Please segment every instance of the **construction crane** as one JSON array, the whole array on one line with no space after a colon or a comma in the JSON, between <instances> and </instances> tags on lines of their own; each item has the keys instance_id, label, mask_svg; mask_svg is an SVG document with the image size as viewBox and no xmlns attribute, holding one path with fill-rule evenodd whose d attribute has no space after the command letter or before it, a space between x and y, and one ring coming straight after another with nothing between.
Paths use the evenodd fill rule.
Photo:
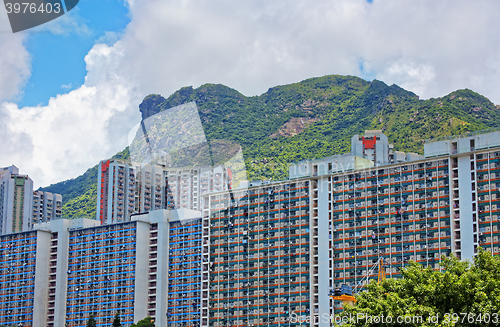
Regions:
<instances>
[{"instance_id":1,"label":"construction crane","mask_svg":"<svg viewBox=\"0 0 500 327\"><path fill-rule=\"evenodd\" d=\"M379 283L384 280L385 280L386 276L385 267L383 263L383 258L380 258L378 261L378 281Z\"/></svg>"},{"instance_id":2,"label":"construction crane","mask_svg":"<svg viewBox=\"0 0 500 327\"><path fill-rule=\"evenodd\" d=\"M352 294L352 287L348 286L349 285L342 284L341 287L331 290L329 296L334 300L339 300L346 304L354 305L356 303L356 299L355 298Z\"/></svg>"},{"instance_id":3,"label":"construction crane","mask_svg":"<svg viewBox=\"0 0 500 327\"><path fill-rule=\"evenodd\" d=\"M383 258L379 258L378 260L371 268L363 278L358 284L354 290L350 286L343 284L340 287L330 291L329 296L334 300L339 300L346 304L354 305L357 301L353 295L353 291L356 295L359 291L358 288L365 285L368 281L370 276L373 275L375 269L378 268L378 282L382 281L386 278L385 267L383 262Z\"/></svg>"},{"instance_id":4,"label":"construction crane","mask_svg":"<svg viewBox=\"0 0 500 327\"><path fill-rule=\"evenodd\" d=\"M383 258L381 257L376 261L378 262L374 263L370 269L365 275L358 283L354 290L354 294L359 292L358 288L362 287L369 282L369 277L373 275L374 274L374 270L378 268L378 282L380 282L386 278L385 269L385 267L383 263Z\"/></svg>"}]
</instances>

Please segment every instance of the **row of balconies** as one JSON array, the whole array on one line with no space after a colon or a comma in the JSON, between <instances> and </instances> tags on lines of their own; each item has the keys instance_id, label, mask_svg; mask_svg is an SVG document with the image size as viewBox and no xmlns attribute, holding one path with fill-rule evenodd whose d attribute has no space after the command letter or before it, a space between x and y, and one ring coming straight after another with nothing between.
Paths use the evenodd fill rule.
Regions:
<instances>
[{"instance_id":1,"label":"row of balconies","mask_svg":"<svg viewBox=\"0 0 500 327\"><path fill-rule=\"evenodd\" d=\"M362 172L360 173L343 175L334 177L334 182L351 181L357 181L361 179L377 179L377 178L397 175L398 176L405 176L417 172L417 173L421 171L424 172L428 169L431 168L434 173L438 167L438 170L448 170L448 161L446 158L444 161L440 161L438 165L435 161L426 166L423 163L418 165L407 165L399 167L391 168L391 170L387 169L374 169L370 171Z\"/></svg>"},{"instance_id":2,"label":"row of balconies","mask_svg":"<svg viewBox=\"0 0 500 327\"><path fill-rule=\"evenodd\" d=\"M290 224L290 226L295 225L303 225L308 223L308 219L304 219L303 217L284 217L288 219L285 219L277 217L261 216L261 220L259 217L241 218L236 218L225 216L219 217L212 217L210 225L211 229L217 228L240 227L238 226L246 227L250 225L249 229L252 227L256 227L256 225L263 226L266 228L270 227L273 228L275 222L283 222L283 220L290 220L290 222L285 222Z\"/></svg>"}]
</instances>

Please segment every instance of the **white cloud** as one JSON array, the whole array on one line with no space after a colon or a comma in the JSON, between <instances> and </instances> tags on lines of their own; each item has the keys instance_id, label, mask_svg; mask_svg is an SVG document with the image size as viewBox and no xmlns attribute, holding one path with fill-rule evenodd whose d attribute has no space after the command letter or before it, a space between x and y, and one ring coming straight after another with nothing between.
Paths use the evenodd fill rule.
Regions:
<instances>
[{"instance_id":1,"label":"white cloud","mask_svg":"<svg viewBox=\"0 0 500 327\"><path fill-rule=\"evenodd\" d=\"M101 44L112 45L118 41L121 36L121 33L106 31L103 36L96 40L96 44Z\"/></svg>"},{"instance_id":2,"label":"white cloud","mask_svg":"<svg viewBox=\"0 0 500 327\"><path fill-rule=\"evenodd\" d=\"M69 12L53 20L33 28L29 30L29 33L47 32L58 35L67 35L71 34L82 35L88 35L92 33L90 29L85 22L85 20L79 15L80 11L79 7L76 7Z\"/></svg>"},{"instance_id":3,"label":"white cloud","mask_svg":"<svg viewBox=\"0 0 500 327\"><path fill-rule=\"evenodd\" d=\"M500 104L500 95L497 91L500 86L500 43L496 16L500 9L500 2L483 0L471 2L466 0L424 1L403 0L399 1L377 0L370 4L363 0L342 0L326 2L321 0L285 1L169 0L129 1L131 22L123 33L105 35L85 57L88 72L83 86L50 100L47 106L18 109L12 102L0 104L0 121L5 128L0 130L0 141L6 145L0 158L0 166L14 163L33 177L39 186L76 176L92 165L120 150L126 145L127 132L139 119L138 105L143 97L152 92L166 96L183 86L192 85L196 87L205 83L222 83L248 95L260 94L272 86L296 82L311 77L332 74L343 74L373 76L389 84L396 83L416 93L423 98L442 96L459 88L471 88ZM29 74L29 56L24 47L22 35L10 39L2 35L0 39L0 101L10 99L18 93ZM11 55L4 49L14 49Z\"/></svg>"},{"instance_id":4,"label":"white cloud","mask_svg":"<svg viewBox=\"0 0 500 327\"><path fill-rule=\"evenodd\" d=\"M427 64L417 64L411 61L402 59L393 63L384 71L383 71L376 77L384 81L392 81L392 83L396 84L407 90L410 90L418 95L427 93L427 88L434 80L436 76L434 66Z\"/></svg>"},{"instance_id":5,"label":"white cloud","mask_svg":"<svg viewBox=\"0 0 500 327\"><path fill-rule=\"evenodd\" d=\"M8 99L12 99L17 95L19 95L19 91L25 84L30 75L31 65L30 55L24 46L25 36L23 35L11 34L6 34L1 36L0 47L0 101Z\"/></svg>"},{"instance_id":6,"label":"white cloud","mask_svg":"<svg viewBox=\"0 0 500 327\"><path fill-rule=\"evenodd\" d=\"M9 22L6 11L2 9L0 12L0 94L0 101L12 99L17 96L31 74L31 63L30 56L24 45L26 34L20 33L16 34L12 34L11 28Z\"/></svg>"},{"instance_id":7,"label":"white cloud","mask_svg":"<svg viewBox=\"0 0 500 327\"><path fill-rule=\"evenodd\" d=\"M310 77L331 74L347 74L378 78L389 84L396 83L417 93L423 98L442 96L459 88L472 88L500 104L500 96L496 91L500 83L500 42L495 13L500 9L500 2L485 0L472 2L464 0L451 1L375 1L371 4L363 0L325 1L315 0L289 2L256 0L243 2L174 0L170 1L153 0L147 4L131 1L130 6L132 21L123 38L124 67L137 74L138 86L146 92L158 92L167 95L186 85L198 86L205 83L221 83L237 89L247 95L261 94L271 86L295 82Z\"/></svg>"},{"instance_id":8,"label":"white cloud","mask_svg":"<svg viewBox=\"0 0 500 327\"><path fill-rule=\"evenodd\" d=\"M499 66L500 36L496 27L494 13L500 9L500 3L486 0L473 2L461 0L462 1L399 1L395 2L385 1L375 2L366 19L372 28L370 40L366 43L370 46L365 50L371 68L377 77L389 84L395 83L408 88L424 98L443 96L459 88L470 88L486 96L496 103L500 103L500 96L496 90L500 83L498 72Z\"/></svg>"},{"instance_id":9,"label":"white cloud","mask_svg":"<svg viewBox=\"0 0 500 327\"><path fill-rule=\"evenodd\" d=\"M2 145L0 160L0 167L14 164L19 167L21 172L30 175L37 187L75 177L94 165L101 159L105 159L123 148L127 145L127 134L131 125L141 119L137 107L141 98L134 94L134 87L130 80L121 80L113 71L118 68L112 64L119 61L119 51L104 45L96 45L86 57L88 73L85 84L74 90L50 99L46 106L18 108L13 102L0 102L0 121L2 125L0 132L0 141Z\"/></svg>"},{"instance_id":10,"label":"white cloud","mask_svg":"<svg viewBox=\"0 0 500 327\"><path fill-rule=\"evenodd\" d=\"M127 107L131 101L130 94L122 85L110 86L100 85L96 86L83 86L73 91L50 100L46 107L31 107L20 110L13 103L5 103L0 106L2 124L7 127L1 138L9 137L9 147L2 149L3 154L0 160L3 165L16 164L24 173L28 173L34 180L38 187L49 183L74 177L97 163L99 159L107 157L116 151L117 144L125 147L127 139L128 126L140 117ZM3 162L7 158L14 162Z\"/></svg>"}]
</instances>

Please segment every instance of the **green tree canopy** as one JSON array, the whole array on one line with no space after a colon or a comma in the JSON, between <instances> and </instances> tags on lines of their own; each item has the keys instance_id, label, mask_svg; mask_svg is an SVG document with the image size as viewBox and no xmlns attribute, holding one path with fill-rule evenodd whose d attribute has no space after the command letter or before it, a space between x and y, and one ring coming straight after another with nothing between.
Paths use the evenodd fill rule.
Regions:
<instances>
[{"instance_id":1,"label":"green tree canopy","mask_svg":"<svg viewBox=\"0 0 500 327\"><path fill-rule=\"evenodd\" d=\"M114 318L113 322L112 327L122 327L121 321L119 315L119 313L117 312Z\"/></svg>"},{"instance_id":2,"label":"green tree canopy","mask_svg":"<svg viewBox=\"0 0 500 327\"><path fill-rule=\"evenodd\" d=\"M93 314L90 314L89 318L86 324L86 327L96 327L96 321Z\"/></svg>"},{"instance_id":3,"label":"green tree canopy","mask_svg":"<svg viewBox=\"0 0 500 327\"><path fill-rule=\"evenodd\" d=\"M147 317L143 319L140 321L136 323L138 324L132 324L131 327L155 327L155 325L152 318L151 317Z\"/></svg>"},{"instance_id":4,"label":"green tree canopy","mask_svg":"<svg viewBox=\"0 0 500 327\"><path fill-rule=\"evenodd\" d=\"M443 271L436 271L413 262L410 266L402 270L403 279L387 279L380 282L373 281L367 285L367 291L357 295L357 304L353 306L347 306L339 318L343 318L347 323L343 326L379 326L388 325L388 319L392 319L392 326L500 326L500 259L481 249L472 262L460 261L455 257L445 258L442 264Z\"/></svg>"}]
</instances>

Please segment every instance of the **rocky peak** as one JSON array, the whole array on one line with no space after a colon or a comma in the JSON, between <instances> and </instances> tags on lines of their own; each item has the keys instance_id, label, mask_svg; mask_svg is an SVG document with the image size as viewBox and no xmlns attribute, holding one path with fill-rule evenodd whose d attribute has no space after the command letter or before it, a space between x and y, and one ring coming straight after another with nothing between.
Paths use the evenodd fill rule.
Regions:
<instances>
[{"instance_id":1,"label":"rocky peak","mask_svg":"<svg viewBox=\"0 0 500 327\"><path fill-rule=\"evenodd\" d=\"M165 98L160 95L156 94L152 94L147 96L146 96L142 102L139 106L140 111L142 115L142 119L144 120L161 111L161 108L158 106L165 101Z\"/></svg>"}]
</instances>

